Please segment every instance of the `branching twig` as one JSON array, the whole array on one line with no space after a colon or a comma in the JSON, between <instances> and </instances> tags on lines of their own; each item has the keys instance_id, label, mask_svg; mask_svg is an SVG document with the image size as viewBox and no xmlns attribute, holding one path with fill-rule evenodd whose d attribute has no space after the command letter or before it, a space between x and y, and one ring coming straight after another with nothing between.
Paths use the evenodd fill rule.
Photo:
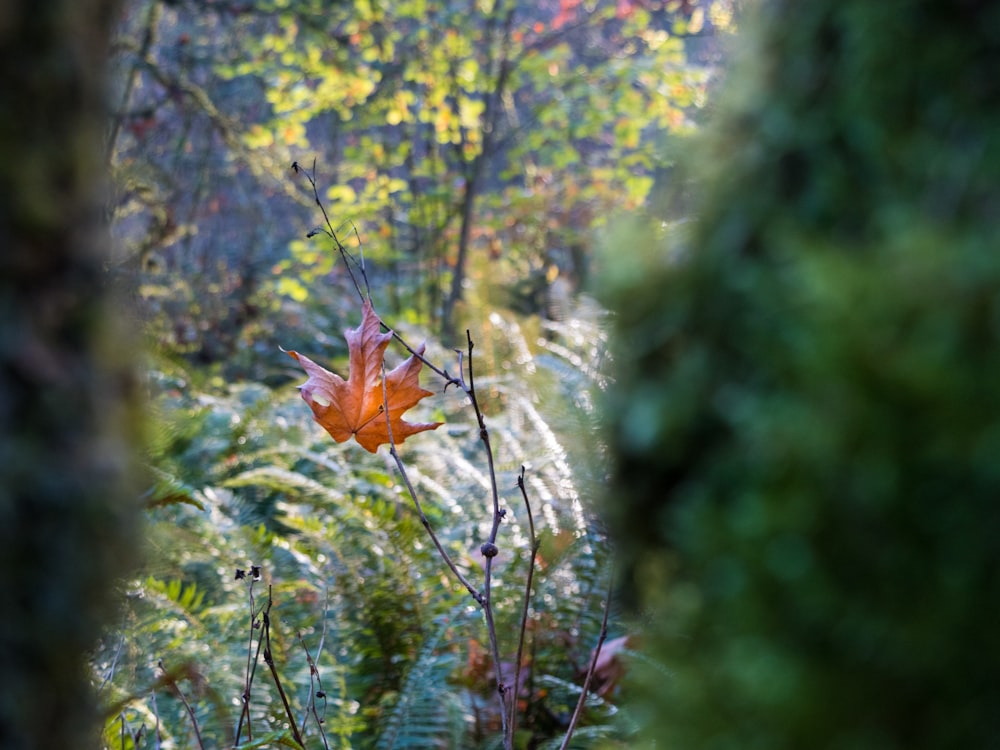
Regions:
<instances>
[{"instance_id":1,"label":"branching twig","mask_svg":"<svg viewBox=\"0 0 1000 750\"><path fill-rule=\"evenodd\" d=\"M320 697L326 706L326 696L319 673L318 667L307 646L301 632L297 635L305 653L310 672L310 696L307 710L302 719L300 733L304 735L306 722L309 714L313 716L324 745L325 750L330 750L324 727L324 719L320 716L316 706L316 698ZM326 620L324 615L324 623L319 645L317 649L317 654L321 654L326 633Z\"/></svg>"},{"instance_id":2,"label":"branching twig","mask_svg":"<svg viewBox=\"0 0 1000 750\"><path fill-rule=\"evenodd\" d=\"M445 549L427 518L404 464L398 453L392 431L386 381L385 362L382 363L383 414L386 421L390 452L422 524L449 570L483 609L496 673L498 696L501 706L501 721L505 739L508 733L507 687L504 683L491 596L492 571L493 561L498 552L496 540L505 511L500 507L494 457L485 420L476 395L472 362L473 342L470 331L466 330L469 360L467 384L461 355L459 351L459 376L452 376L445 369L437 367L411 346L396 332L380 320L381 325L414 356L445 380L445 390L450 384L458 387L467 395L476 415L480 437L486 453L490 481L493 516L491 530L487 541L482 544L481 551L485 559L485 579L483 591L479 591L462 573ZM339 239L319 195L315 177L315 161L311 171L304 170L297 162L291 166L295 172L304 174L312 189L314 198L323 215L325 226L309 234L322 233L331 238L344 261L356 290L363 301L371 298L369 282L363 260L359 261L350 254ZM358 268L365 286L363 292L351 264Z\"/></svg>"},{"instance_id":3,"label":"branching twig","mask_svg":"<svg viewBox=\"0 0 1000 750\"><path fill-rule=\"evenodd\" d=\"M480 593L461 573L439 541L423 511L416 492L396 448L389 414L385 367L384 360L382 366L383 411L385 415L390 451L410 496L418 512L420 519L444 561L483 609L496 673L498 696L501 706L501 720L504 736L507 737L507 715L504 684L490 590L492 562L497 553L495 542L502 514L500 509L493 457L483 416L476 400L471 362L472 336L467 332L470 356L469 375L469 387L465 387L464 381L460 381L463 388L469 395L476 412L480 428L480 435L486 447L491 483L494 514L494 519L489 541L482 545L481 550L486 559L484 592Z\"/></svg>"},{"instance_id":4,"label":"branching twig","mask_svg":"<svg viewBox=\"0 0 1000 750\"><path fill-rule=\"evenodd\" d=\"M507 706L506 693L507 689L503 677L492 604L491 590L493 561L499 552L496 543L499 526L506 512L500 508L498 485L496 478L494 457L484 416L478 402L475 388L472 355L474 346L471 333L466 329L469 359L468 366L469 377L467 386L462 373L461 386L468 396L475 412L479 429L479 435L486 453L490 483L493 514L491 530L487 541L481 545L481 551L485 559L484 609L496 673L498 697L501 705L501 724L504 737L508 736Z\"/></svg>"},{"instance_id":5,"label":"branching twig","mask_svg":"<svg viewBox=\"0 0 1000 750\"><path fill-rule=\"evenodd\" d=\"M283 705L295 741L304 749L304 743L293 714L274 662L270 639L270 618L269 614L273 603L270 585L268 591L268 599L262 615L263 629L262 639L265 644L263 656L265 662L269 668Z\"/></svg>"},{"instance_id":6,"label":"branching twig","mask_svg":"<svg viewBox=\"0 0 1000 750\"><path fill-rule=\"evenodd\" d=\"M405 466L396 449L396 445L393 437L388 404L385 365L383 360L382 367L383 411L386 421L389 440L390 453L395 463L409 495L417 511L421 523L427 532L443 560L455 576L478 604L485 607L485 597L460 571L439 540L424 512L418 496L406 470Z\"/></svg>"},{"instance_id":7,"label":"branching twig","mask_svg":"<svg viewBox=\"0 0 1000 750\"><path fill-rule=\"evenodd\" d=\"M468 364L466 377L465 352L458 350L458 374L454 375L430 361L381 319L380 325L413 356L444 380L446 389L452 384L465 393L475 413L481 442L486 455L492 502L492 522L488 538L479 548L485 559L483 590L478 590L461 572L444 547L430 523L397 449L393 435L388 403L385 362L382 363L383 416L386 421L390 453L421 522L443 561L455 577L483 609L496 675L504 748L512 748L517 706L517 695L523 657L535 564L539 547L530 506L524 483L524 467L517 481L528 513L531 538L531 551L518 642L513 686L504 682L492 602L492 584L493 562L499 551L496 543L500 526L506 514L500 503L494 456L489 433L476 391L472 358L474 343L470 332L466 330ZM304 170L296 163L292 165L295 171L304 174L312 189L314 200L321 210L325 225L311 232L309 236L322 233L330 237L346 265L355 289L362 301L372 299L363 254L360 261L351 254L339 239L320 197L315 178L315 161L311 171ZM605 610L601 638L585 682L583 694L575 712L563 747L567 745L580 713L606 632L611 591ZM364 290L355 273L355 268L360 274ZM360 238L355 226L354 231L360 248ZM314 667L307 649L311 671Z\"/></svg>"},{"instance_id":8,"label":"branching twig","mask_svg":"<svg viewBox=\"0 0 1000 750\"><path fill-rule=\"evenodd\" d=\"M251 616L251 624L247 655L244 690L241 696L242 708L234 739L234 746L239 745L244 721L246 719L248 740L252 740L252 727L250 721L250 701L252 685L260 655L263 642L263 638L258 638L256 652L253 646L254 632L258 627L257 618L260 613L255 610L255 601L253 593L253 583L259 579L259 569L251 566L251 575L247 584ZM245 577L244 571L237 570L237 578Z\"/></svg>"},{"instance_id":9,"label":"branching twig","mask_svg":"<svg viewBox=\"0 0 1000 750\"><path fill-rule=\"evenodd\" d=\"M613 570L609 574L609 581L607 594L604 604L604 610L599 638L593 652L590 664L582 687L580 696L570 721L564 738L559 750L565 750L569 747L569 743L583 710L589 690L590 683L595 672L600 653L607 636L607 625L610 609L614 577Z\"/></svg>"},{"instance_id":10,"label":"branching twig","mask_svg":"<svg viewBox=\"0 0 1000 750\"><path fill-rule=\"evenodd\" d=\"M364 299L371 298L370 288L365 268L363 254L359 261L350 253L340 240L325 208L319 196L317 184L315 179L316 163L314 159L311 170L306 170L295 161L291 166L294 172L303 174L310 184L315 202L322 213L325 225L309 233L308 237L318 233L324 233L333 240L337 250L345 262L346 268L358 294ZM352 263L360 270L365 286L365 291L363 292L352 267Z\"/></svg>"},{"instance_id":11,"label":"branching twig","mask_svg":"<svg viewBox=\"0 0 1000 750\"><path fill-rule=\"evenodd\" d=\"M319 208L323 216L325 226L316 229L309 233L309 237L322 233L333 240L336 249L344 261L353 284L361 300L371 299L370 285L366 270L363 251L359 252L360 260L352 255L340 240L318 192L318 188L315 177L316 165L314 160L311 170L307 170L296 162L292 163L292 169L297 173L304 175L310 185L315 203ZM452 376L444 369L437 366L414 348L397 332L380 319L380 323L384 329L392 334L393 338L405 348L409 354L415 357L431 370L446 381L445 389L449 385L461 385L461 379ZM364 291L355 275L353 266L357 268L364 284ZM360 248L361 242L357 228L351 223Z\"/></svg>"},{"instance_id":12,"label":"branching twig","mask_svg":"<svg viewBox=\"0 0 1000 750\"><path fill-rule=\"evenodd\" d=\"M540 541L536 536L531 508L524 481L525 470L523 465L517 480L517 485L522 495L527 513L531 546L522 613L519 631L518 642L515 664L515 673L508 728L509 741L512 743L516 725L517 711L517 699L520 686L520 679L526 630L531 598L531 594L536 557L540 546Z\"/></svg>"}]
</instances>

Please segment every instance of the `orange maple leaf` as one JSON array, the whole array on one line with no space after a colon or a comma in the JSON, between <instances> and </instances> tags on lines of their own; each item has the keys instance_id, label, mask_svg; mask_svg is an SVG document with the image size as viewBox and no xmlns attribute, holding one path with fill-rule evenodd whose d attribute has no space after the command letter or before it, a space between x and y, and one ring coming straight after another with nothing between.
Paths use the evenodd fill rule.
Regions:
<instances>
[{"instance_id":1,"label":"orange maple leaf","mask_svg":"<svg viewBox=\"0 0 1000 750\"><path fill-rule=\"evenodd\" d=\"M315 363L307 357L294 351L287 352L301 364L309 378L300 388L301 396L311 408L315 419L338 442L345 442L353 435L361 446L374 454L379 445L392 442L399 444L409 436L427 430L435 429L443 423L409 423L402 419L403 413L433 393L420 387L418 376L423 362L414 354L386 375L384 394L382 382L383 355L392 337L391 333L380 333L380 321L367 299L363 307L362 322L358 328L344 331L349 350L349 375L347 380ZM385 413L387 405L392 437L390 441ZM425 348L422 344L416 351L419 356Z\"/></svg>"}]
</instances>

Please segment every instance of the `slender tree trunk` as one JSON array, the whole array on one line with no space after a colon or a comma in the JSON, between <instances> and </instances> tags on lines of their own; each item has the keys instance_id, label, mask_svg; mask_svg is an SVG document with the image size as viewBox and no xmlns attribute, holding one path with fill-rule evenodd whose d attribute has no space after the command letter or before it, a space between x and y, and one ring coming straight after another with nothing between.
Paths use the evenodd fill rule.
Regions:
<instances>
[{"instance_id":1,"label":"slender tree trunk","mask_svg":"<svg viewBox=\"0 0 1000 750\"><path fill-rule=\"evenodd\" d=\"M462 301L474 211L481 171L480 161L483 157L482 153L470 170L465 183L461 213L461 224L456 261L451 281L450 291L443 304L441 323L441 340L453 342L456 337L454 314L456 304Z\"/></svg>"},{"instance_id":2,"label":"slender tree trunk","mask_svg":"<svg viewBox=\"0 0 1000 750\"><path fill-rule=\"evenodd\" d=\"M501 104L511 70L511 36L517 5L515 1L504 8L497 7L496 12L504 16L495 50L496 72L495 84L487 100L483 120L484 124L482 149L471 164L466 174L461 215L461 226L458 250L450 291L443 304L441 323L441 337L443 341L454 341L456 337L454 314L456 305L462 300L468 260L475 205L487 161L492 158L500 120Z\"/></svg>"},{"instance_id":3,"label":"slender tree trunk","mask_svg":"<svg viewBox=\"0 0 1000 750\"><path fill-rule=\"evenodd\" d=\"M133 515L127 503L132 381L123 359L129 348L110 335L100 184L105 162L105 116L101 74L117 3L110 0L10 0L0 5L0 247L0 569L4 579L0 637L0 744L5 750L97 747L96 716L85 655L98 638L116 573L122 572Z\"/></svg>"}]
</instances>

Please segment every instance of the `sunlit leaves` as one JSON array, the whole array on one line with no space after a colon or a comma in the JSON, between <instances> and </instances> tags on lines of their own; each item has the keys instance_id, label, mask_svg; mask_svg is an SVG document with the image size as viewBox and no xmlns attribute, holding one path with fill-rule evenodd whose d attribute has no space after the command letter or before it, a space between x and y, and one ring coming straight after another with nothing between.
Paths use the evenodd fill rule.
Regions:
<instances>
[{"instance_id":1,"label":"sunlit leaves","mask_svg":"<svg viewBox=\"0 0 1000 750\"><path fill-rule=\"evenodd\" d=\"M290 276L281 276L278 280L277 290L278 294L286 296L298 302L301 302L307 299L309 295L308 289L297 278Z\"/></svg>"},{"instance_id":2,"label":"sunlit leaves","mask_svg":"<svg viewBox=\"0 0 1000 750\"><path fill-rule=\"evenodd\" d=\"M562 197L575 203L560 206L553 216L574 217L560 232L582 236L610 212L641 206L649 193L651 171L661 166L664 135L691 132L691 112L703 103L705 72L689 67L680 31L692 32L706 21L657 3L566 3L543 7L519 1L458 3L447 0L407 0L390 4L362 0L330 5L303 0L289 7L295 14L249 45L254 59L236 67L264 82L270 117L253 125L244 141L252 148L317 149L321 161L327 160L334 223L358 229L367 257L387 263L408 255L421 258L432 277L450 273L465 184L471 174L488 175L472 219L490 224L501 252L524 252L524 245L505 233L500 205L513 205L512 195L532 187L537 175L555 175L574 187ZM515 6L514 24L505 31L506 13ZM313 269L302 269L308 278L317 276Z\"/></svg>"},{"instance_id":3,"label":"sunlit leaves","mask_svg":"<svg viewBox=\"0 0 1000 750\"><path fill-rule=\"evenodd\" d=\"M333 205L349 205L354 203L357 198L356 192L348 185L342 184L331 186L327 192L327 198Z\"/></svg>"}]
</instances>

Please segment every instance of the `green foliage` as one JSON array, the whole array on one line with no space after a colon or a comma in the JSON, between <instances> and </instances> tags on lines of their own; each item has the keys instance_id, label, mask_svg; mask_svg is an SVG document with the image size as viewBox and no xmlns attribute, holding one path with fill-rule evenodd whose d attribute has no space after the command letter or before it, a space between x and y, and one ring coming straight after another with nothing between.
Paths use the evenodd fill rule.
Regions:
<instances>
[{"instance_id":1,"label":"green foliage","mask_svg":"<svg viewBox=\"0 0 1000 750\"><path fill-rule=\"evenodd\" d=\"M658 618L648 635L670 676L650 673L641 716L658 747L895 748L982 747L997 744L995 708L1000 698L1000 637L990 614L1000 607L996 449L1000 432L996 311L1000 274L993 224L1000 193L1000 89L991 71L1000 60L995 35L1000 13L993 4L909 0L886 3L848 2L763 2L696 165L703 183L696 223L687 231L645 231L646 252L633 261L611 260L617 323L616 384L606 406L616 463L606 508L626 558L626 586Z\"/></svg>"},{"instance_id":2,"label":"green foliage","mask_svg":"<svg viewBox=\"0 0 1000 750\"><path fill-rule=\"evenodd\" d=\"M394 313L449 328L455 323L473 259L490 258L490 277L512 284L557 272L575 286L584 281L591 229L603 224L609 215L645 205L656 178L673 160L661 147L662 133L687 134L704 100L712 59L689 60L689 46L710 41L723 20L728 2L572 3L417 1L386 3L253 0L234 9L150 0L131 0L118 33L119 107L113 123L113 166L119 190L114 207L122 250L116 270L136 280L136 306L158 337L194 364L224 363L229 373L260 379L259 364L277 341L290 342L303 315L343 316L329 290L350 285L326 245L307 238L317 222L313 192L290 164L317 165L319 195L344 242L366 256L372 280Z\"/></svg>"},{"instance_id":3,"label":"green foliage","mask_svg":"<svg viewBox=\"0 0 1000 750\"><path fill-rule=\"evenodd\" d=\"M342 366L344 321L357 314L353 286L316 228L318 200L338 235L365 263L378 306L398 327L452 321L452 306L466 294L479 295L460 313L476 339L476 381L493 444L505 516L491 593L504 657L514 654L528 563L528 530L517 482L523 464L541 541L530 614L517 742L523 748L562 736L599 627L609 549L587 511L589 494L605 478L592 401L604 345L598 311L574 295L587 277L589 233L613 213L645 204L674 155L661 147L664 131L684 139L702 102L710 65L689 65L688 42L720 20L705 20L731 3L579 3L260 0L234 5L134 0L119 30L111 163L120 188L113 207L122 251L114 269L134 282L133 316L141 317L158 352L150 382L160 420L150 459L154 482L144 498L149 520L147 565L131 584L121 633L110 636L94 660L109 713L107 746L196 745L195 726L208 746L228 747L234 740L263 601L273 597L270 633L275 664L306 742L341 747L403 746L433 735L456 747L489 746L499 731L499 704L480 613L443 570L398 478L382 457L331 445L291 389L292 366L276 347L326 353L334 369ZM453 387L432 407L447 426L403 450L410 475L447 550L471 579L482 578L480 546L489 531L490 482L474 423ZM239 741L250 747L294 741L277 687L261 662ZM588 707L574 745L628 733L618 724L613 695ZM459 367L446 339L428 355L453 371ZM250 586L233 574L259 564L265 579ZM302 172L317 160L315 196ZM491 312L493 305L533 316Z\"/></svg>"},{"instance_id":4,"label":"green foliage","mask_svg":"<svg viewBox=\"0 0 1000 750\"><path fill-rule=\"evenodd\" d=\"M194 726L179 695L189 702L205 746L229 747L234 739L248 662L261 631L250 624L271 592L270 637L276 668L309 747L323 746L311 708L314 704L330 747L471 747L490 741L499 731L499 707L481 612L445 569L384 455L372 455L352 443L336 446L316 424L289 381L276 391L259 384L212 385L163 360L155 376L160 427L150 450L158 481L148 496L148 559L141 577L130 583L121 630L109 634L93 663L108 712L105 746L151 747L153 727L176 747L195 747ZM597 327L581 312L575 327L550 325L540 342L512 316L491 315L475 350L477 388L487 414L506 513L492 585L502 654L513 656L523 600L529 530L515 479L523 463L529 463L526 482L543 544L535 579L525 670L523 737L540 741L560 735L562 726L543 717L565 713L599 630L608 549L585 509L592 487L581 456L589 449L591 471L601 473L592 455L596 424L580 407L594 385ZM479 547L489 527L489 480L463 396L452 389L428 402L447 425L401 447L411 479L442 542L467 576L482 579ZM292 741L282 703L263 661L257 667L241 747ZM585 730L614 735L612 704L602 702L587 713ZM248 570L260 565L263 581L236 580L236 569ZM442 363L447 356L432 346L429 356Z\"/></svg>"},{"instance_id":5,"label":"green foliage","mask_svg":"<svg viewBox=\"0 0 1000 750\"><path fill-rule=\"evenodd\" d=\"M128 331L117 318L115 295L102 274L107 257L102 211L104 102L101 75L115 3L108 0L84 0L41 7L29 2L6 2L1 12L0 109L4 114L0 134L0 476L0 569L5 577L3 615L0 619L0 744L12 750L93 749L99 722L87 672L87 655L113 613L116 578L127 573L134 559L137 514L133 448L138 444L137 391Z\"/></svg>"},{"instance_id":6,"label":"green foliage","mask_svg":"<svg viewBox=\"0 0 1000 750\"><path fill-rule=\"evenodd\" d=\"M397 694L387 694L384 701L391 706L380 722L380 733L375 750L401 750L405 748L461 748L466 732L465 724L467 711L460 695L456 695L448 684L449 677L455 670L457 661L455 651L441 653L442 640L453 627L450 616L445 616L409 665L406 677Z\"/></svg>"}]
</instances>

